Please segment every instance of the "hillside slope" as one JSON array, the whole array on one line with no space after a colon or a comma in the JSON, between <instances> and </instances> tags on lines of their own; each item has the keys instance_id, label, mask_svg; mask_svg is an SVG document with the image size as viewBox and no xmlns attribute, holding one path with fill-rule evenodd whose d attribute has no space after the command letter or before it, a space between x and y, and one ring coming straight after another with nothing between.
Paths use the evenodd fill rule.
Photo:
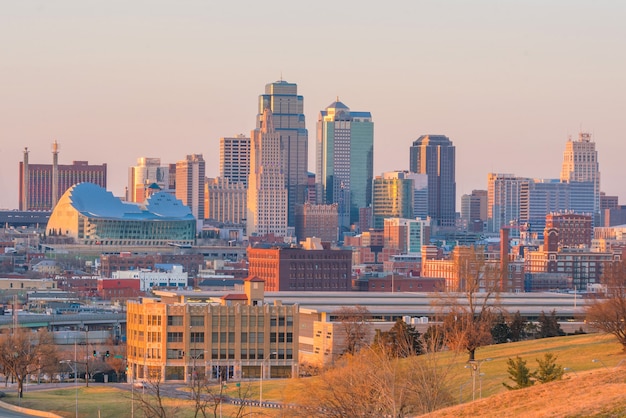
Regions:
<instances>
[{"instance_id":1,"label":"hillside slope","mask_svg":"<svg viewBox=\"0 0 626 418\"><path fill-rule=\"evenodd\" d=\"M491 396L484 399L440 410L421 417L436 418L482 417L626 417L626 365L616 368L604 368L588 371L568 374L564 380L536 386L520 390L509 391Z\"/></svg>"}]
</instances>

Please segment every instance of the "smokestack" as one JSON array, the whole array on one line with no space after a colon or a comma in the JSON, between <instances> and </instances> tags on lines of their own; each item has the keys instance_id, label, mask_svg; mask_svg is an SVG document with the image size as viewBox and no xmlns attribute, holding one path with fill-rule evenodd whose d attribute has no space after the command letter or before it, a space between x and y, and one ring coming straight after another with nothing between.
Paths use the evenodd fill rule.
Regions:
<instances>
[{"instance_id":1,"label":"smokestack","mask_svg":"<svg viewBox=\"0 0 626 418\"><path fill-rule=\"evenodd\" d=\"M28 157L29 152L26 146L23 153L23 169L22 178L23 182L22 187L23 192L21 198L22 196L22 210L28 210L29 198L29 164Z\"/></svg>"},{"instance_id":2,"label":"smokestack","mask_svg":"<svg viewBox=\"0 0 626 418\"><path fill-rule=\"evenodd\" d=\"M55 140L52 145L53 162L52 167L52 189L51 210L53 210L57 203L58 199L58 182L59 184L58 175L58 149L59 149L57 141Z\"/></svg>"}]
</instances>

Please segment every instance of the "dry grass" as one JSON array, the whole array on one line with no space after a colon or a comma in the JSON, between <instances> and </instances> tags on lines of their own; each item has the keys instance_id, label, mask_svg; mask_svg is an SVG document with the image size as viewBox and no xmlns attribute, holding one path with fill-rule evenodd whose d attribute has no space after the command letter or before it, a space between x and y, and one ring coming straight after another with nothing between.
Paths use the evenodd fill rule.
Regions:
<instances>
[{"instance_id":1,"label":"dry grass","mask_svg":"<svg viewBox=\"0 0 626 418\"><path fill-rule=\"evenodd\" d=\"M429 418L464 417L595 417L621 417L626 416L626 366L618 369L599 369L570 375L564 380L536 386L520 390L510 391L484 399L454 407L447 408L425 416Z\"/></svg>"}]
</instances>

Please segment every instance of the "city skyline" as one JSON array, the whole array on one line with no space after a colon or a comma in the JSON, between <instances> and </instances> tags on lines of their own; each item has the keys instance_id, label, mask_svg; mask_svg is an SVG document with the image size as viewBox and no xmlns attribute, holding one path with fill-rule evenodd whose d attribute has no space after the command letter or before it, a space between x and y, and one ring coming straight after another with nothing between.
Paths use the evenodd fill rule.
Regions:
<instances>
[{"instance_id":1,"label":"city skyline","mask_svg":"<svg viewBox=\"0 0 626 418\"><path fill-rule=\"evenodd\" d=\"M190 154L203 154L207 161L207 177L218 176L219 138L248 132L255 127L255 99L265 84L282 79L296 84L305 104L306 128L311 132L317 113L337 96L356 109L369 109L375 122L374 174L409 168L405 157L412 142L422 135L439 134L449 137L456 145L457 199L475 189L487 189L487 173L512 173L519 177L559 178L565 142L583 132L591 132L598 154L603 191L626 200L626 192L620 182L626 123L619 111L626 105L626 28L621 24L626 5L614 2L531 2L513 6L495 1L425 3L399 2L395 8L358 3L332 12L316 6L277 1L242 9L233 4L210 5L192 0L183 6L165 1L150 2L150 8L113 1L102 5L63 0L52 6L31 0L4 5L0 20L0 39L6 40L2 46L0 114L0 208L18 208L18 169L24 147L29 147L32 164L49 164L52 160L51 144L56 140L60 143L59 165L83 159L95 164L108 163L108 188L117 196L124 196L128 170L139 157L154 157L171 164ZM309 137L308 170L315 168L313 138ZM339 39L350 47L331 47ZM270 20L281 20L281 25L267 25Z\"/></svg>"}]
</instances>

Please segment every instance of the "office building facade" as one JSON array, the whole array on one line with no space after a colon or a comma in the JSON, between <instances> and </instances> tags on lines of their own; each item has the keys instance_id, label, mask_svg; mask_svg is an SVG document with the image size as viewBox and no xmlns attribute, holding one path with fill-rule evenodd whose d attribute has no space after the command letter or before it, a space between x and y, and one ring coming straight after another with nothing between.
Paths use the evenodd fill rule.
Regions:
<instances>
[{"instance_id":1,"label":"office building facade","mask_svg":"<svg viewBox=\"0 0 626 418\"><path fill-rule=\"evenodd\" d=\"M306 203L305 204L296 206L296 221L295 232L298 240L303 240L309 237L316 237L325 242L337 242L338 238L338 204L321 205Z\"/></svg>"},{"instance_id":2,"label":"office building facade","mask_svg":"<svg viewBox=\"0 0 626 418\"><path fill-rule=\"evenodd\" d=\"M306 202L308 177L308 132L305 125L305 121L303 101L303 96L297 94L297 84L282 80L265 85L265 93L259 96L259 104L257 118L257 130L262 128L265 110L269 109L273 116L273 122L274 128L279 137L282 154L281 163L285 181L285 186L288 190L288 217L287 222L289 226L294 226L295 220L295 205Z\"/></svg>"},{"instance_id":3,"label":"office building facade","mask_svg":"<svg viewBox=\"0 0 626 418\"><path fill-rule=\"evenodd\" d=\"M413 209L414 185L413 180L406 177L407 172L398 171L384 173L373 180L373 194L372 205L373 227L379 229L383 229L385 218L413 218Z\"/></svg>"},{"instance_id":4,"label":"office building facade","mask_svg":"<svg viewBox=\"0 0 626 418\"><path fill-rule=\"evenodd\" d=\"M242 183L231 183L228 178L222 177L216 178L207 178L205 185L205 218L228 224L242 224L246 218L247 208L247 187Z\"/></svg>"},{"instance_id":5,"label":"office building facade","mask_svg":"<svg viewBox=\"0 0 626 418\"><path fill-rule=\"evenodd\" d=\"M186 156L185 160L178 161L176 164L176 198L182 201L183 204L189 207L195 218L200 222L205 218L204 214L205 200L204 194L205 192L205 161L202 154L192 154Z\"/></svg>"},{"instance_id":6,"label":"office building facade","mask_svg":"<svg viewBox=\"0 0 626 418\"><path fill-rule=\"evenodd\" d=\"M373 172L373 158L374 126L370 112L358 112L352 111L344 104L337 100L320 112L317 125L316 159L318 203L323 204L338 204L339 224L342 231L350 230L350 225L358 222L360 208L368 207L371 203Z\"/></svg>"},{"instance_id":7,"label":"office building facade","mask_svg":"<svg viewBox=\"0 0 626 418\"><path fill-rule=\"evenodd\" d=\"M234 137L224 137L220 138L219 161L219 177L228 179L231 184L243 183L246 188L250 171L250 138L241 134Z\"/></svg>"},{"instance_id":8,"label":"office building facade","mask_svg":"<svg viewBox=\"0 0 626 418\"><path fill-rule=\"evenodd\" d=\"M455 147L448 137L441 135L423 135L414 141L410 149L410 172L428 174L428 195L429 215L433 221L433 226L442 227L454 227L456 222L456 192L455 169Z\"/></svg>"},{"instance_id":9,"label":"office building facade","mask_svg":"<svg viewBox=\"0 0 626 418\"><path fill-rule=\"evenodd\" d=\"M563 157L563 161L561 173L561 181L572 183L591 183L593 188L593 207L594 225L599 226L600 218L600 201L601 197L600 186L600 173L597 152L595 148L595 142L592 141L591 134L581 132L575 142L570 138L567 142Z\"/></svg>"},{"instance_id":10,"label":"office building facade","mask_svg":"<svg viewBox=\"0 0 626 418\"><path fill-rule=\"evenodd\" d=\"M281 136L275 129L273 123L273 116L270 109L266 108L258 128L251 133L251 164L247 195L247 234L260 236L272 234L276 236L287 236L288 201L288 190L286 186L286 177L283 170L283 151L281 147Z\"/></svg>"}]
</instances>

